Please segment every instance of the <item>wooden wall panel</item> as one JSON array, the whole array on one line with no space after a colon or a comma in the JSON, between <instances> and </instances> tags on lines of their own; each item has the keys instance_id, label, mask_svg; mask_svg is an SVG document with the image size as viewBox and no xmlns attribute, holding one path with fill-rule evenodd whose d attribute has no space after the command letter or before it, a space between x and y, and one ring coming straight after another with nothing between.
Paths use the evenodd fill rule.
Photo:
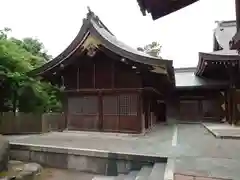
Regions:
<instances>
[{"instance_id":1,"label":"wooden wall panel","mask_svg":"<svg viewBox=\"0 0 240 180\"><path fill-rule=\"evenodd\" d=\"M119 118L119 128L122 132L126 132L139 133L141 132L141 121L137 116L131 115L133 116L129 115L130 116L124 115L120 115Z\"/></svg>"},{"instance_id":2,"label":"wooden wall panel","mask_svg":"<svg viewBox=\"0 0 240 180\"><path fill-rule=\"evenodd\" d=\"M103 131L119 131L119 124L118 107L118 96L116 95L106 95L102 97L103 111L103 127Z\"/></svg>"},{"instance_id":3,"label":"wooden wall panel","mask_svg":"<svg viewBox=\"0 0 240 180\"><path fill-rule=\"evenodd\" d=\"M94 66L93 62L89 61L90 62L83 63L79 68L79 89L92 88L94 88Z\"/></svg>"},{"instance_id":4,"label":"wooden wall panel","mask_svg":"<svg viewBox=\"0 0 240 180\"><path fill-rule=\"evenodd\" d=\"M122 130L119 127L119 116L117 115L108 115L104 114L103 117L103 125L102 130L106 132L118 132Z\"/></svg>"},{"instance_id":5,"label":"wooden wall panel","mask_svg":"<svg viewBox=\"0 0 240 180\"><path fill-rule=\"evenodd\" d=\"M198 101L190 100L182 100L180 103L180 120L185 121L196 121L200 120L199 104Z\"/></svg>"},{"instance_id":6,"label":"wooden wall panel","mask_svg":"<svg viewBox=\"0 0 240 180\"><path fill-rule=\"evenodd\" d=\"M69 114L68 117L68 129L71 130L81 130L94 131L98 131L99 129L99 119L98 115L85 115L73 114Z\"/></svg>"},{"instance_id":7,"label":"wooden wall panel","mask_svg":"<svg viewBox=\"0 0 240 180\"><path fill-rule=\"evenodd\" d=\"M220 122L226 115L226 110L225 112L222 106L223 106L225 98L221 94L220 92L215 92L214 94L213 92L211 96L206 96L204 97L204 92L203 91L201 96L196 97L192 96L191 98L189 95L188 99L186 99L180 98L179 111L180 109L179 116L180 120L187 121L209 121ZM199 98L199 97L203 97L205 98Z\"/></svg>"},{"instance_id":8,"label":"wooden wall panel","mask_svg":"<svg viewBox=\"0 0 240 180\"><path fill-rule=\"evenodd\" d=\"M119 93L115 93L100 95L85 95L69 97L68 100L68 129L75 130L91 130L96 131L119 132L123 132L136 133L141 132L141 125L142 123L140 113L138 108L139 104L139 99L137 93L123 93L125 94Z\"/></svg>"},{"instance_id":9,"label":"wooden wall panel","mask_svg":"<svg viewBox=\"0 0 240 180\"><path fill-rule=\"evenodd\" d=\"M95 63L95 88L100 89L109 89L113 87L112 76L112 70L113 72L112 66L113 62L109 60L105 59L100 59L102 60L97 60L93 63Z\"/></svg>"},{"instance_id":10,"label":"wooden wall panel","mask_svg":"<svg viewBox=\"0 0 240 180\"><path fill-rule=\"evenodd\" d=\"M97 96L80 96L76 97L72 97L68 99L68 128L72 130L99 130L99 119L98 104L98 100Z\"/></svg>"},{"instance_id":11,"label":"wooden wall panel","mask_svg":"<svg viewBox=\"0 0 240 180\"><path fill-rule=\"evenodd\" d=\"M64 80L64 85L67 90L72 90L77 89L77 67L76 67L73 65L66 67L66 69L64 69L62 73Z\"/></svg>"},{"instance_id":12,"label":"wooden wall panel","mask_svg":"<svg viewBox=\"0 0 240 180\"><path fill-rule=\"evenodd\" d=\"M137 110L138 104L138 95L136 94L115 94L113 95L107 95L103 96L103 131L108 131L129 132L140 132L141 130L141 120L138 116L138 108Z\"/></svg>"},{"instance_id":13,"label":"wooden wall panel","mask_svg":"<svg viewBox=\"0 0 240 180\"><path fill-rule=\"evenodd\" d=\"M135 70L132 69L131 66L118 62L115 65L115 88L140 88L142 87L141 78L138 74L136 74Z\"/></svg>"},{"instance_id":14,"label":"wooden wall panel","mask_svg":"<svg viewBox=\"0 0 240 180\"><path fill-rule=\"evenodd\" d=\"M205 100L201 101L202 105L202 111L203 119L206 120L221 121L223 116L224 116L223 114L223 110L219 101L217 100L219 99L208 99L210 100Z\"/></svg>"}]
</instances>

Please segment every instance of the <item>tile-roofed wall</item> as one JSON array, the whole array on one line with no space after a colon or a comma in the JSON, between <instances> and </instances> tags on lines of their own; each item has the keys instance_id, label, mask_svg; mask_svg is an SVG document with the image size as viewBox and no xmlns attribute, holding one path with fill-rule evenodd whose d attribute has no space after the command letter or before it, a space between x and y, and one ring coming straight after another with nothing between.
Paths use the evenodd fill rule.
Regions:
<instances>
[{"instance_id":1,"label":"tile-roofed wall","mask_svg":"<svg viewBox=\"0 0 240 180\"><path fill-rule=\"evenodd\" d=\"M199 77L195 75L196 68L194 67L191 67L187 68L179 68L175 69L175 76L176 86L177 88L181 88L202 87L202 88L206 87L215 86L219 86L226 85L226 82L222 81L216 81Z\"/></svg>"}]
</instances>

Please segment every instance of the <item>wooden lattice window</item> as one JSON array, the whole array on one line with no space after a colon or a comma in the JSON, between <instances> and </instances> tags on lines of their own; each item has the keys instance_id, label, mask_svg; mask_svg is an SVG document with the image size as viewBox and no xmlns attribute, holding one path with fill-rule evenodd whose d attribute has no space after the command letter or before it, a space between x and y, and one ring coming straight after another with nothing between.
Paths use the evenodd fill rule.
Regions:
<instances>
[{"instance_id":1,"label":"wooden lattice window","mask_svg":"<svg viewBox=\"0 0 240 180\"><path fill-rule=\"evenodd\" d=\"M85 115L97 114L98 112L98 97L96 96L87 96L83 97L79 97L69 98L68 101L68 107L69 113L75 113Z\"/></svg>"},{"instance_id":2,"label":"wooden lattice window","mask_svg":"<svg viewBox=\"0 0 240 180\"><path fill-rule=\"evenodd\" d=\"M124 95L119 95L118 99L119 103L119 115L137 115L137 95L131 94L122 94Z\"/></svg>"}]
</instances>

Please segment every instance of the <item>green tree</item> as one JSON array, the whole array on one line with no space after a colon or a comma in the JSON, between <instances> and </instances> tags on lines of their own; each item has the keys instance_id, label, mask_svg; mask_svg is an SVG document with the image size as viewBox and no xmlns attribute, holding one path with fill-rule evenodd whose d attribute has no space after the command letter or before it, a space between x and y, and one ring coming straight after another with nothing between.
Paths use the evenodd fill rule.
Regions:
<instances>
[{"instance_id":1,"label":"green tree","mask_svg":"<svg viewBox=\"0 0 240 180\"><path fill-rule=\"evenodd\" d=\"M36 57L30 60L32 61L30 62L34 67L38 67L50 60L52 59L52 56L47 54L47 50L46 52L44 45L38 39L30 38L25 38L22 40L17 39L15 38L11 38L11 42L12 41L22 48L26 50L28 52L32 54L32 55Z\"/></svg>"},{"instance_id":2,"label":"green tree","mask_svg":"<svg viewBox=\"0 0 240 180\"><path fill-rule=\"evenodd\" d=\"M160 54L161 50L161 45L157 42L155 41L143 47L138 47L137 50L143 52L144 52L150 55L150 56L157 57L161 58L159 54Z\"/></svg>"},{"instance_id":3,"label":"green tree","mask_svg":"<svg viewBox=\"0 0 240 180\"><path fill-rule=\"evenodd\" d=\"M61 109L61 104L57 96L58 88L54 87L48 83L40 82L40 81L28 76L26 73L46 62L46 57L51 57L46 54L48 56L43 55L42 50L44 46L36 40L29 38L21 41L15 38L8 38L8 32L11 30L8 28L3 29L5 30L0 30L0 82L1 86L0 93L0 105L1 111L6 111L11 110L15 112L18 109L24 112L36 112L51 111L52 109L56 110L57 108Z\"/></svg>"}]
</instances>

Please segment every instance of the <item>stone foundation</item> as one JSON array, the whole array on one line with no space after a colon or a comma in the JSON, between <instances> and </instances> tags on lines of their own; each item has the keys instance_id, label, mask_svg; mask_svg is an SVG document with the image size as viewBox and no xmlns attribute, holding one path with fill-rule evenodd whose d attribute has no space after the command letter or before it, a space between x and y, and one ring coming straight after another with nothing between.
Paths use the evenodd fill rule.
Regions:
<instances>
[{"instance_id":1,"label":"stone foundation","mask_svg":"<svg viewBox=\"0 0 240 180\"><path fill-rule=\"evenodd\" d=\"M4 137L0 135L0 172L6 170L7 170L7 165L9 157L9 144L7 140L5 139L4 138Z\"/></svg>"},{"instance_id":2,"label":"stone foundation","mask_svg":"<svg viewBox=\"0 0 240 180\"><path fill-rule=\"evenodd\" d=\"M155 157L138 155L122 154L113 153L102 151L94 151L82 149L73 149L48 147L44 147L23 145L15 145L11 144L11 151L10 155L12 160L18 160L30 162L36 162L42 165L55 168L68 169L84 172L115 176L120 173L127 173L132 170L138 170L144 165L151 165L157 162L165 162L168 160L165 158Z\"/></svg>"}]
</instances>

